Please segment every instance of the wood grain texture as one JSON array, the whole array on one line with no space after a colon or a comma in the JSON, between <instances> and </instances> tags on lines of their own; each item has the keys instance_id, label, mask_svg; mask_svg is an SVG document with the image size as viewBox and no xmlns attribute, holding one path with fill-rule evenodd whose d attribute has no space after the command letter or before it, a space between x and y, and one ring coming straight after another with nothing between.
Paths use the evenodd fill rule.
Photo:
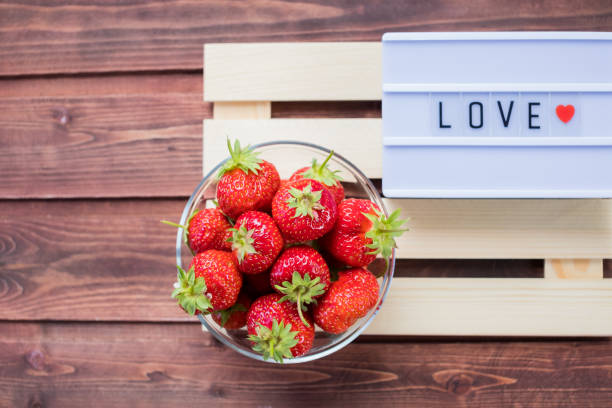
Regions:
<instances>
[{"instance_id":1,"label":"wood grain texture","mask_svg":"<svg viewBox=\"0 0 612 408\"><path fill-rule=\"evenodd\" d=\"M612 280L521 279L477 278L396 278L393 282L383 306L366 331L367 334L416 335L521 336L612 336Z\"/></svg>"},{"instance_id":2,"label":"wood grain texture","mask_svg":"<svg viewBox=\"0 0 612 408\"><path fill-rule=\"evenodd\" d=\"M332 100L379 100L382 96L381 82L382 74L382 46L380 42L318 42L310 43L204 44L204 101L309 101Z\"/></svg>"},{"instance_id":3,"label":"wood grain texture","mask_svg":"<svg viewBox=\"0 0 612 408\"><path fill-rule=\"evenodd\" d=\"M581 258L610 258L612 254L612 200L566 199L524 200L482 199L469 200L419 199L384 199L388 210L402 209L402 214L411 218L407 225L411 230L396 240L398 245L397 256L403 258L556 258L562 259Z\"/></svg>"},{"instance_id":4,"label":"wood grain texture","mask_svg":"<svg viewBox=\"0 0 612 408\"><path fill-rule=\"evenodd\" d=\"M184 196L190 194L201 178L201 119L212 114L210 105L202 103L198 93L161 93L144 94L116 94L108 95L0 98L0 173L3 179L0 198L111 197L129 197ZM151 85L147 81L140 83L141 89L147 89ZM92 81L99 86L104 77ZM83 84L78 84L77 93Z\"/></svg>"},{"instance_id":5,"label":"wood grain texture","mask_svg":"<svg viewBox=\"0 0 612 408\"><path fill-rule=\"evenodd\" d=\"M0 98L25 98L48 97L84 96L121 95L166 94L170 93L179 94L196 94L200 96L204 90L201 75L166 72L153 73L86 74L71 76L48 76L0 78Z\"/></svg>"},{"instance_id":6,"label":"wood grain texture","mask_svg":"<svg viewBox=\"0 0 612 408\"><path fill-rule=\"evenodd\" d=\"M38 0L15 0L0 4L0 75L22 75L56 73L138 71L202 69L202 44L220 42L333 41L379 41L385 31L575 30L610 31L612 16L612 7L607 0L564 1L546 0L535 3L525 0L509 2L453 0L402 2L380 0L364 3L335 0L230 2L219 0L200 1L192 0L174 0L167 2L152 2L136 0L127 3L120 0L101 1L57 0L51 3Z\"/></svg>"},{"instance_id":7,"label":"wood grain texture","mask_svg":"<svg viewBox=\"0 0 612 408\"><path fill-rule=\"evenodd\" d=\"M443 341L437 340L376 343L357 342L326 358L297 366L277 366L248 359L217 343L196 324L126 324L0 323L0 406L93 407L176 406L277 406L308 407L324 405L331 407L411 406L444 407L487 407L502 406L525 407L608 407L612 396L612 344L610 340L580 341L501 342Z\"/></svg>"},{"instance_id":8,"label":"wood grain texture","mask_svg":"<svg viewBox=\"0 0 612 408\"><path fill-rule=\"evenodd\" d=\"M163 219L177 221L184 205L184 199L177 200L19 201L0 201L0 319L17 320L142 320L150 321L187 320L188 316L180 311L170 297L172 285L176 279L175 256L174 250L176 229L159 223Z\"/></svg>"}]
</instances>

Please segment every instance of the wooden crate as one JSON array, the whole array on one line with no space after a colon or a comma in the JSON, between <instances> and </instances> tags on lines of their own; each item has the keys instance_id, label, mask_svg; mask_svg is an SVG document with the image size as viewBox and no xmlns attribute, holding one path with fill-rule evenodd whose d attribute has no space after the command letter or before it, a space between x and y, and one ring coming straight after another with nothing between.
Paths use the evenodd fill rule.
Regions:
<instances>
[{"instance_id":1,"label":"wooden crate","mask_svg":"<svg viewBox=\"0 0 612 408\"><path fill-rule=\"evenodd\" d=\"M398 240L398 258L486 258L545 259L545 278L395 278L383 308L366 333L371 334L418 335L588 336L612 336L612 280L603 278L603 258L612 258L612 200L547 199L543 200L385 199L389 209L401 208L404 215L411 217L411 231ZM226 153L226 134L247 144L278 140L302 140L332 148L354 163L371 178L381 178L382 152L381 119L271 119L271 102L276 101L341 101L381 99L381 43L349 43L208 44L204 46L204 100L214 102L214 119L204 121L203 167L206 174Z\"/></svg>"}]
</instances>

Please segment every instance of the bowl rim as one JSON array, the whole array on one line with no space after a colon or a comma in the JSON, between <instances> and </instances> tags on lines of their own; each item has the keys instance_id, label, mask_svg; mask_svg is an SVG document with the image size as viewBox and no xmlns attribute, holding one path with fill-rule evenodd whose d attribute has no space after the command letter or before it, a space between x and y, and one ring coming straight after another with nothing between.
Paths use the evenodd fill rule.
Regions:
<instances>
[{"instance_id":1,"label":"bowl rim","mask_svg":"<svg viewBox=\"0 0 612 408\"><path fill-rule=\"evenodd\" d=\"M392 282L395 268L395 248L393 248L386 273L383 276L383 281L381 285L384 289L377 305L371 316L359 327L353 333L332 346L316 353L285 359L282 364L297 364L316 360L332 354L348 345L366 329L377 315L385 300ZM268 363L279 364L272 359L264 360L262 355L237 347L233 344L214 328L209 325L203 315L199 314L198 319L210 334L227 347L243 355L256 360ZM201 180L185 204L179 224L184 225L189 216L189 212L195 199L205 183L209 181L231 157L226 157L210 170ZM286 145L310 148L328 154L333 150L313 143L288 140L278 140L254 144L249 147L255 150L271 146ZM349 165L352 170L366 181L367 188L373 192L383 213L388 217L388 212L380 193L365 174L349 160L334 151L333 156ZM181 249L183 244L183 231L179 228L177 232L176 245L176 264L182 266Z\"/></svg>"}]
</instances>

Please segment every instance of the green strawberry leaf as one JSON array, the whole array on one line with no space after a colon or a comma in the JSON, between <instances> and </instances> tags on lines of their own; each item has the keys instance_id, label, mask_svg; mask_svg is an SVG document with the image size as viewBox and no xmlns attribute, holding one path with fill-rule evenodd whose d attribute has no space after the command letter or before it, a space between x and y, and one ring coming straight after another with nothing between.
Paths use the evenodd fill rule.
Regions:
<instances>
[{"instance_id":1,"label":"green strawberry leaf","mask_svg":"<svg viewBox=\"0 0 612 408\"><path fill-rule=\"evenodd\" d=\"M227 140L227 146L230 154L230 158L226 162L220 169L217 175L219 179L226 173L237 168L241 169L245 173L254 172L252 173L257 174L261 167L260 164L264 161L258 158L259 152L253 151L251 147L241 148L239 140L235 140L233 149L229 137Z\"/></svg>"},{"instance_id":2,"label":"green strawberry leaf","mask_svg":"<svg viewBox=\"0 0 612 408\"><path fill-rule=\"evenodd\" d=\"M178 303L185 311L191 315L194 315L196 310L199 310L200 312L205 314L210 313L212 306L209 299L205 293L207 289L204 278L200 277L196 278L194 268L190 268L188 272L185 272L184 269L177 265L177 281L174 285L174 290L171 297L177 299Z\"/></svg>"},{"instance_id":3,"label":"green strawberry leaf","mask_svg":"<svg viewBox=\"0 0 612 408\"><path fill-rule=\"evenodd\" d=\"M320 202L322 190L313 192L311 183L300 190L294 187L290 188L289 192L291 196L286 200L288 208L294 208L295 210L294 218L309 216L312 219L316 218L315 210L323 210L325 207Z\"/></svg>"},{"instance_id":4,"label":"green strawberry leaf","mask_svg":"<svg viewBox=\"0 0 612 408\"><path fill-rule=\"evenodd\" d=\"M320 182L325 185L330 186L334 186L337 182L342 180L338 173L341 171L331 171L327 166L327 164L335 152L330 151L329 155L321 165L318 165L317 160L313 159L311 167L302 173L302 177L315 180Z\"/></svg>"},{"instance_id":5,"label":"green strawberry leaf","mask_svg":"<svg viewBox=\"0 0 612 408\"><path fill-rule=\"evenodd\" d=\"M371 244L365 245L371 250L368 254L376 255L380 254L388 264L393 248L397 248L395 239L409 229L401 227L409 219L399 219L400 209L395 210L389 217L385 217L384 213L378 210L373 207L375 214L367 213L361 213L373 224L371 228L364 236L372 240Z\"/></svg>"},{"instance_id":6,"label":"green strawberry leaf","mask_svg":"<svg viewBox=\"0 0 612 408\"><path fill-rule=\"evenodd\" d=\"M316 303L315 297L322 295L325 291L325 284L320 282L320 278L311 279L308 273L306 273L303 278L297 271L294 271L292 277L292 281L286 281L282 282L282 285L275 285L275 288L281 293L286 295L279 299L277 303L281 303L285 301L296 303L299 315L303 323L308 327L311 327L303 315L303 311L307 311L307 304Z\"/></svg>"},{"instance_id":7,"label":"green strawberry leaf","mask_svg":"<svg viewBox=\"0 0 612 408\"><path fill-rule=\"evenodd\" d=\"M247 336L249 340L255 343L252 349L262 355L264 360L272 358L279 363L283 363L283 358L292 358L291 348L297 345L298 341L296 338L298 331L291 331L291 324L284 324L284 320L280 323L274 318L271 329L261 324L256 328L256 334Z\"/></svg>"},{"instance_id":8,"label":"green strawberry leaf","mask_svg":"<svg viewBox=\"0 0 612 408\"><path fill-rule=\"evenodd\" d=\"M254 229L248 230L246 229L245 225L241 225L238 229L234 228L230 228L229 230L232 231L232 235L227 241L232 243L232 250L237 251L237 258L239 263L243 263L242 262L247 254L257 254L258 252L253 245L256 240L252 237L255 231Z\"/></svg>"}]
</instances>

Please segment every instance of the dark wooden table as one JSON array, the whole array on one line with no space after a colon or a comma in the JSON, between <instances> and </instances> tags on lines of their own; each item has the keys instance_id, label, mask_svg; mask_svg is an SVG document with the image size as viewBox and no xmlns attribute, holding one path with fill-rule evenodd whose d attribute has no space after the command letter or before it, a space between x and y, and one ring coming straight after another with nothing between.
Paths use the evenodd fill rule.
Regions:
<instances>
[{"instance_id":1,"label":"dark wooden table","mask_svg":"<svg viewBox=\"0 0 612 408\"><path fill-rule=\"evenodd\" d=\"M604 0L493 1L374 1L359 5L348 1L166 1L9 0L0 2L0 407L143 406L413 406L612 407L612 341L608 339L400 338L362 338L334 355L309 364L280 367L251 361L225 348L175 307L169 295L174 278L174 230L160 224L159 219L177 219L187 198L201 177L202 119L211 117L211 105L202 102L202 43L215 42L314 41L378 41L384 31L559 30L612 30L612 2ZM539 276L543 270L539 261L418 261L401 262L398 273L407 276ZM380 102L332 103L273 104L274 117L318 116L343 117L380 116ZM606 277L612 276L612 264L606 261Z\"/></svg>"}]
</instances>

